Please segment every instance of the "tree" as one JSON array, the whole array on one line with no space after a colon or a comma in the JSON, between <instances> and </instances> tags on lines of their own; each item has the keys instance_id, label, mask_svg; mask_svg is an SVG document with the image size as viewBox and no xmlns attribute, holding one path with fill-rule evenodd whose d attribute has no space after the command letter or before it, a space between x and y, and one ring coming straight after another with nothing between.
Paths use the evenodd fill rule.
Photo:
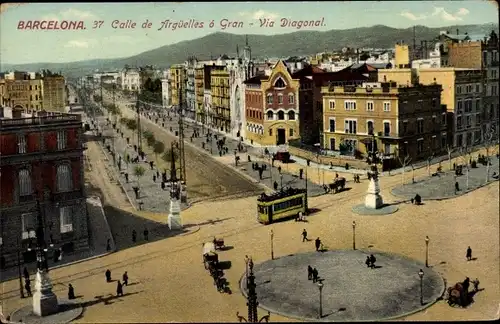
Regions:
<instances>
[{"instance_id":1,"label":"tree","mask_svg":"<svg viewBox=\"0 0 500 324\"><path fill-rule=\"evenodd\" d=\"M435 154L431 152L431 154L427 157L426 162L427 162L427 166L428 176L431 176L431 164L433 157L434 159ZM429 150L430 151L431 151L430 147Z\"/></svg>"},{"instance_id":2,"label":"tree","mask_svg":"<svg viewBox=\"0 0 500 324\"><path fill-rule=\"evenodd\" d=\"M162 159L166 162L171 162L172 152L172 148L165 150L162 156ZM179 156L177 150L174 149L174 158L176 162L179 158Z\"/></svg>"},{"instance_id":3,"label":"tree","mask_svg":"<svg viewBox=\"0 0 500 324\"><path fill-rule=\"evenodd\" d=\"M152 136L151 136L146 139L147 141L148 146L152 146L150 147L154 146L155 142L156 144L156 140L153 134Z\"/></svg>"},{"instance_id":4,"label":"tree","mask_svg":"<svg viewBox=\"0 0 500 324\"><path fill-rule=\"evenodd\" d=\"M408 153L406 156L402 157L401 158L398 154L397 157L399 162L402 167L402 185L404 185L405 179L405 169L409 164L411 161L411 159Z\"/></svg>"},{"instance_id":5,"label":"tree","mask_svg":"<svg viewBox=\"0 0 500 324\"><path fill-rule=\"evenodd\" d=\"M451 157L452 153L456 150L450 145L447 145L446 150L447 150L449 165L449 169L452 170L452 164Z\"/></svg>"},{"instance_id":6,"label":"tree","mask_svg":"<svg viewBox=\"0 0 500 324\"><path fill-rule=\"evenodd\" d=\"M485 132L483 132L483 136L482 137L483 143L482 143L485 150L486 156L485 154L486 164L486 184L489 180L490 158L491 151L493 147L495 144L495 133L496 135L495 126L491 125L490 129Z\"/></svg>"},{"instance_id":7,"label":"tree","mask_svg":"<svg viewBox=\"0 0 500 324\"><path fill-rule=\"evenodd\" d=\"M162 154L165 150L165 146L163 142L157 141L154 143L153 150L155 154L155 159L158 165L158 154Z\"/></svg>"},{"instance_id":8,"label":"tree","mask_svg":"<svg viewBox=\"0 0 500 324\"><path fill-rule=\"evenodd\" d=\"M134 169L134 174L137 178L137 184L140 189L140 184L139 179L144 175L145 171L144 167L143 167L140 165L136 165Z\"/></svg>"},{"instance_id":9,"label":"tree","mask_svg":"<svg viewBox=\"0 0 500 324\"><path fill-rule=\"evenodd\" d=\"M466 190L470 189L469 188L469 171L470 163L472 155L472 151L471 148L466 145L464 145L459 151L460 156L459 154L460 159L464 164L466 168Z\"/></svg>"},{"instance_id":10,"label":"tree","mask_svg":"<svg viewBox=\"0 0 500 324\"><path fill-rule=\"evenodd\" d=\"M147 91L152 92L152 88L153 86L152 81L150 77L148 77L145 82L144 85L144 90Z\"/></svg>"},{"instance_id":11,"label":"tree","mask_svg":"<svg viewBox=\"0 0 500 324\"><path fill-rule=\"evenodd\" d=\"M126 123L126 127L131 130L134 131L138 128L137 121L134 119L128 119Z\"/></svg>"}]
</instances>

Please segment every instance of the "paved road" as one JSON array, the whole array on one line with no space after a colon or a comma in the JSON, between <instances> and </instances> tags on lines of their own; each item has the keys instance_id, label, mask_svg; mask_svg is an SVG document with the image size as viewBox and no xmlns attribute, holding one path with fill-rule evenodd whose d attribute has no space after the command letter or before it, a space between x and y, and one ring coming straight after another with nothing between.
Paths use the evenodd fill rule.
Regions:
<instances>
[{"instance_id":1,"label":"paved road","mask_svg":"<svg viewBox=\"0 0 500 324\"><path fill-rule=\"evenodd\" d=\"M260 186L232 169L210 158L205 154L187 145L185 147L188 199L194 198L198 200L203 199L210 199L215 197L232 196L249 196L256 195L264 191ZM162 141L166 147L170 147L172 141L177 141L176 137L166 131L159 126L149 121L143 120L141 127L143 131L150 131L154 133L157 140ZM129 118L134 118L136 114L126 106L124 101L117 101L123 115ZM145 140L143 142L144 149L147 154L152 153L150 149L146 147ZM105 95L105 100L109 100L109 96Z\"/></svg>"},{"instance_id":2,"label":"paved road","mask_svg":"<svg viewBox=\"0 0 500 324\"><path fill-rule=\"evenodd\" d=\"M419 262L395 254L372 251L337 250L333 251L294 254L255 265L254 270L260 307L283 315L308 321L317 321L319 313L319 287L306 277L308 264L318 270L320 279L324 279L322 295L323 303L323 321L374 321L398 317L429 306L441 296L445 288L442 276ZM372 253L376 256L378 269L366 268L365 258ZM426 306L420 304L420 291L419 269L424 269L423 290L423 299ZM246 280L241 280L242 289L246 290ZM313 242L303 243L310 244L313 250Z\"/></svg>"},{"instance_id":3,"label":"paved road","mask_svg":"<svg viewBox=\"0 0 500 324\"><path fill-rule=\"evenodd\" d=\"M469 172L468 181L469 185L467 189L467 181L466 170L463 171L464 175L457 177L455 176L454 172L447 172L438 177L426 177L416 182L398 186L392 189L392 194L407 198L413 198L417 193L424 199L443 199L455 197L466 193L485 185L486 179L486 167L481 164L477 164L478 168L471 168ZM497 157L492 157L492 164L489 169L490 178L489 178L490 182L499 180L497 179L492 178L493 173L499 174L499 161ZM460 192L455 193L455 181L459 183Z\"/></svg>"}]
</instances>

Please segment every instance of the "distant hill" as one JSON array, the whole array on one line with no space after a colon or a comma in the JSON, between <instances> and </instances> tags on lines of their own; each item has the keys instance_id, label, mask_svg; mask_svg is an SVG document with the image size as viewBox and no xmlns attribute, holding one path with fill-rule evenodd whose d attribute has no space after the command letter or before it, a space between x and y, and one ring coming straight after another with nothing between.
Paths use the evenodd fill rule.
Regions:
<instances>
[{"instance_id":1,"label":"distant hill","mask_svg":"<svg viewBox=\"0 0 500 324\"><path fill-rule=\"evenodd\" d=\"M397 29L382 25L342 30L318 31L300 31L284 34L268 36L262 35L248 35L253 57L276 57L299 56L337 49L344 47L359 48L363 47L386 48L393 47L396 42L401 41L412 45L414 32L413 27L405 29ZM126 64L133 66L150 64L162 67L184 62L188 56L194 55L200 59L206 59L224 54L231 56L236 55L236 46L240 44L240 50L245 42L245 36L221 32L217 32L197 39L184 41L175 44L167 45L126 58L94 60L65 63L41 63L14 65L2 64L2 70L9 70L14 69L35 71L41 68L60 71L64 74L75 76L85 74L97 69L104 69L121 68ZM458 28L460 35L466 32L470 35L487 35L494 29L498 34L498 24L485 24L483 25L465 25L430 28L423 26L416 26L415 33L417 45L422 40L432 40L443 30L448 30L452 36Z\"/></svg>"}]
</instances>

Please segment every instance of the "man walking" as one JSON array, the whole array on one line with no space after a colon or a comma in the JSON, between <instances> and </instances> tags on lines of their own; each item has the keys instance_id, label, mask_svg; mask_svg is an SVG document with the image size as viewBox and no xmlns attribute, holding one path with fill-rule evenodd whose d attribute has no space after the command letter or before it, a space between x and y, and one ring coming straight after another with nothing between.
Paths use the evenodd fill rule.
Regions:
<instances>
[{"instance_id":1,"label":"man walking","mask_svg":"<svg viewBox=\"0 0 500 324\"><path fill-rule=\"evenodd\" d=\"M472 250L470 246L468 246L466 253L466 257L467 261L471 261L472 259Z\"/></svg>"},{"instance_id":2,"label":"man walking","mask_svg":"<svg viewBox=\"0 0 500 324\"><path fill-rule=\"evenodd\" d=\"M122 277L123 281L123 285L129 286L128 285L128 276L127 271L125 271Z\"/></svg>"},{"instance_id":3,"label":"man walking","mask_svg":"<svg viewBox=\"0 0 500 324\"><path fill-rule=\"evenodd\" d=\"M311 266L309 264L308 266L308 270L307 268L308 274L308 280L312 280L313 274L313 270Z\"/></svg>"},{"instance_id":4,"label":"man walking","mask_svg":"<svg viewBox=\"0 0 500 324\"><path fill-rule=\"evenodd\" d=\"M316 252L317 251L319 251L321 244L321 239L320 241L319 236L315 241Z\"/></svg>"},{"instance_id":5,"label":"man walking","mask_svg":"<svg viewBox=\"0 0 500 324\"><path fill-rule=\"evenodd\" d=\"M302 242L308 241L307 240L307 233L306 229L303 229L302 235L303 239Z\"/></svg>"},{"instance_id":6,"label":"man walking","mask_svg":"<svg viewBox=\"0 0 500 324\"><path fill-rule=\"evenodd\" d=\"M123 287L120 281L118 279L117 284L117 296L123 296Z\"/></svg>"}]
</instances>

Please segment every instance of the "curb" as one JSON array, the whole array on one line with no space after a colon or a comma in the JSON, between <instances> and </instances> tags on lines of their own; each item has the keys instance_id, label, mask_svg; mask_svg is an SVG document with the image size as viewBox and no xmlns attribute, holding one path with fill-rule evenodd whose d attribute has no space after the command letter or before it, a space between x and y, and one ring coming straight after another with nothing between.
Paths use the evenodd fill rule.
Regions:
<instances>
[{"instance_id":1,"label":"curb","mask_svg":"<svg viewBox=\"0 0 500 324\"><path fill-rule=\"evenodd\" d=\"M102 213L106 226L106 228L110 234L110 239L113 247L112 252L116 252L117 251L115 242L114 237L112 232L106 215L104 211L100 197L96 196L91 196L94 197L95 197L99 199L100 206Z\"/></svg>"},{"instance_id":2,"label":"curb","mask_svg":"<svg viewBox=\"0 0 500 324\"><path fill-rule=\"evenodd\" d=\"M432 306L439 301L442 300L444 295L446 291L446 286L447 282L445 278L439 272L435 271L443 281L443 290L439 296L435 299L422 306L403 314L379 319L363 320L358 319L352 320L347 320L343 319L337 322L383 322L397 319L401 319L419 312L428 308ZM272 313L280 315L286 318L295 319L299 320L303 322L333 322L332 320L324 319L314 319L287 314L284 313L263 305L259 303L259 308L266 310ZM247 296L242 288L242 282L245 276L245 273L243 273L238 282L240 292L245 299ZM397 255L407 260L418 261L400 254ZM288 256L290 255L285 255L273 259L275 260ZM388 252L382 251L377 251L380 253L393 254ZM370 250L364 249L356 249L359 251L368 251ZM343 251L347 249L339 249L337 251ZM264 262L271 261L269 260L265 260ZM334 251L336 250L328 250L330 251Z\"/></svg>"},{"instance_id":3,"label":"curb","mask_svg":"<svg viewBox=\"0 0 500 324\"><path fill-rule=\"evenodd\" d=\"M440 196L432 198L425 198L425 200L434 201L440 201L452 199L460 197L470 193L474 191L487 186L498 181L500 179L496 179L483 184L474 188L463 191L458 195L448 196ZM394 193L394 188L392 188L390 192L393 196L403 198L413 197L415 195L412 193L408 193L408 195L406 195Z\"/></svg>"}]
</instances>

